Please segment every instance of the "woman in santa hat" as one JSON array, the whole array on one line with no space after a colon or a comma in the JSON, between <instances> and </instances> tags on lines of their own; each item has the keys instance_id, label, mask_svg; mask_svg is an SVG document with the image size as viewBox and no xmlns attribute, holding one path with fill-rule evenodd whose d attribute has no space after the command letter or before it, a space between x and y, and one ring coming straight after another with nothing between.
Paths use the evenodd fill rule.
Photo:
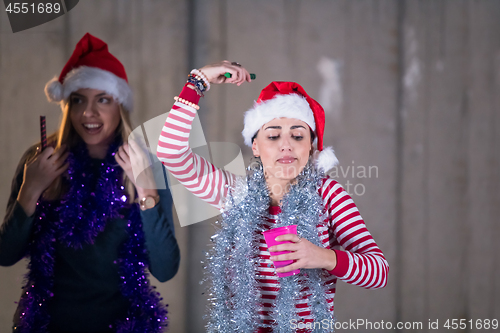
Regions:
<instances>
[{"instance_id":1,"label":"woman in santa hat","mask_svg":"<svg viewBox=\"0 0 500 333\"><path fill-rule=\"evenodd\" d=\"M207 256L207 269L211 285L210 298L211 306L207 328L209 332L285 332L334 331L333 305L337 279L369 289L383 288L387 284L388 263L367 229L353 201L339 183L324 174L338 163L331 147L323 148L323 135L325 123L324 109L295 82L273 82L263 89L255 105L245 113L243 135L245 144L251 147L256 160L247 169L247 177L240 177L214 166L208 161L192 152L188 144L189 132L198 107L199 98L215 83L230 83L239 85L251 81L249 73L237 63L223 62L191 71L187 82L169 114L159 139L157 155L171 173L193 193L220 210L223 218L213 239L215 248ZM276 241L289 242L268 248L262 233L268 229L297 224L297 234L290 233L277 237ZM273 261L294 260L286 267L274 268ZM271 256L270 252L285 251L289 253Z\"/></svg>"},{"instance_id":2,"label":"woman in santa hat","mask_svg":"<svg viewBox=\"0 0 500 333\"><path fill-rule=\"evenodd\" d=\"M62 120L58 131L48 138L48 147L44 149L38 144L30 148L21 159L14 178L6 216L0 232L0 265L11 266L27 255L30 260L26 282L14 319L14 332L162 332L167 320L167 311L159 296L150 285L146 268L161 282L169 280L176 274L179 264L179 249L175 238L172 214L172 198L166 185L155 186L151 173L144 172L138 180L134 175L132 164L146 157L141 151L141 145L128 140L132 130L129 118L133 106L132 94L123 65L108 51L107 43L87 33L79 42L59 76L48 82L45 90L49 100L60 103L62 110Z\"/></svg>"}]
</instances>

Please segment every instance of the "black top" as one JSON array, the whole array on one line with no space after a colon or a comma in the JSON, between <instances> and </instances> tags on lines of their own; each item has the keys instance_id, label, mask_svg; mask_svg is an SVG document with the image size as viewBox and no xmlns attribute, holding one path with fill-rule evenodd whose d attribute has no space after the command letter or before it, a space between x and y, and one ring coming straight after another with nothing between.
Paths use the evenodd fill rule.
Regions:
<instances>
[{"instance_id":1,"label":"black top","mask_svg":"<svg viewBox=\"0 0 500 333\"><path fill-rule=\"evenodd\" d=\"M50 332L111 332L108 326L125 317L129 303L120 292L120 280L118 272L118 265L114 263L118 258L119 250L124 241L128 239L126 228L127 221L119 218L107 222L105 230L96 237L94 244L85 245L82 249L68 248L56 242L56 257L54 271L53 297L48 304L48 310L51 317L49 328ZM161 282L171 279L177 272L180 260L180 252L175 238L172 214L172 198L167 184L166 189L158 190L161 202L153 208L140 212L142 221L146 248L149 255L151 274ZM16 200L23 178L23 171L27 153L19 164L13 183L4 222L0 229L0 265L5 266L13 265L23 258L30 240L34 216L27 216L24 210ZM19 320L19 307L14 318L14 325Z\"/></svg>"}]
</instances>

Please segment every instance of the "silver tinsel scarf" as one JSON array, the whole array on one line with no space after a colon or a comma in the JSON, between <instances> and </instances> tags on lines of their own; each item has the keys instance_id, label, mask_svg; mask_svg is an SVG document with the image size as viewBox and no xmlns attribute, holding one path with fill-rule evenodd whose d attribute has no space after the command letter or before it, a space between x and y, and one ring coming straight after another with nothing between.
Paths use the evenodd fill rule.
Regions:
<instances>
[{"instance_id":1,"label":"silver tinsel scarf","mask_svg":"<svg viewBox=\"0 0 500 333\"><path fill-rule=\"evenodd\" d=\"M209 300L210 305L207 328L207 332L230 332L253 333L260 327L270 327L261 322L258 311L260 306L260 293L257 286L259 258L259 235L264 231L263 220L269 215L270 195L266 182L262 165L260 161L248 167L246 179L238 178L233 186L229 188L222 216L222 222L216 222L217 232L212 238L215 246L207 253L206 278L210 285ZM334 314L328 310L330 306L327 300L327 287L324 283L330 274L321 269L301 269L300 274L278 279L280 287L274 308L271 314L274 324L271 326L274 332L294 332L291 322L300 323L295 305L300 298L308 295L307 300L315 323L327 319L330 323ZM293 182L289 190L282 200L281 211L276 222L276 227L296 224L298 235L323 248L320 240L317 227L325 224L325 209L318 191L324 176L316 171L311 160ZM326 332L324 328L317 327L309 332Z\"/></svg>"}]
</instances>

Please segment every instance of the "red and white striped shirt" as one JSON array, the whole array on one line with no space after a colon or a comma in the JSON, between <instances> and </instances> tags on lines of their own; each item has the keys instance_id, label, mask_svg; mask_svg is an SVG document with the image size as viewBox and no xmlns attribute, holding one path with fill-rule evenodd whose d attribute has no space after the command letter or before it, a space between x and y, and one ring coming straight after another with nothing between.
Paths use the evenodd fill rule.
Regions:
<instances>
[{"instance_id":1,"label":"red and white striped shirt","mask_svg":"<svg viewBox=\"0 0 500 333\"><path fill-rule=\"evenodd\" d=\"M383 254L371 236L353 200L337 181L327 177L323 179L323 184L318 191L327 210L327 225L317 226L319 235L324 247L335 251L337 256L337 265L330 273L330 278L325 281L328 291L327 298L333 315L334 299L337 279L369 289L383 288L386 284L389 266ZM195 195L215 207L221 210L223 200L227 193L227 184L233 185L236 175L218 168L203 158L193 153L187 142L196 110L188 105L176 102L169 113L159 139L157 156L176 179ZM260 242L260 258L264 261L259 265L257 279L262 305L259 311L261 321L267 324L272 324L269 314L273 307L279 288L279 280L275 272L263 235L259 232ZM305 324L313 321L306 296L295 304L299 315ZM270 206L269 215L263 223L265 229L274 228L280 210L279 206ZM180 97L197 104L199 97L193 90L185 87ZM259 332L270 332L270 329L260 329ZM345 251L340 250L341 246Z\"/></svg>"}]
</instances>

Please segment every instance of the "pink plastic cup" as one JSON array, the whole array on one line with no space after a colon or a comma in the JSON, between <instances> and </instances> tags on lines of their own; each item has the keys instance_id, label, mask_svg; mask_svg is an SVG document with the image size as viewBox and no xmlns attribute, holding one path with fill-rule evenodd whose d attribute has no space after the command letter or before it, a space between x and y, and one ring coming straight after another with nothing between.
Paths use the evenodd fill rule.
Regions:
<instances>
[{"instance_id":1,"label":"pink plastic cup","mask_svg":"<svg viewBox=\"0 0 500 333\"><path fill-rule=\"evenodd\" d=\"M276 241L275 238L281 235L288 234L297 234L297 225L292 225L288 226L280 227L269 230L263 232L267 246L269 247L285 243L293 243L288 241ZM273 263L276 268L286 266L292 264L295 260L286 260L284 261L273 261ZM284 277L294 275L300 273L300 269L297 269L289 272L283 273L276 272L279 277ZM288 253L291 251L281 251L279 252L270 252L271 256L281 255L282 254Z\"/></svg>"}]
</instances>

